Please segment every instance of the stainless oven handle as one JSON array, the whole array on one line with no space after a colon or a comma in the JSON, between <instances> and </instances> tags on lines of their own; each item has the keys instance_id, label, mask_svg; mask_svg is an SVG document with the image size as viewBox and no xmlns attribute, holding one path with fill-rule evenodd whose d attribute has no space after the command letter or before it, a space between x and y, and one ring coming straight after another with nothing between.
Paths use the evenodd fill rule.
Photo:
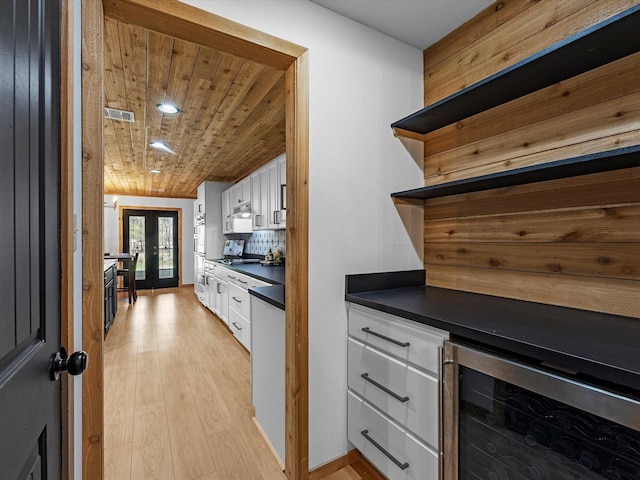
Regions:
<instances>
[{"instance_id":1,"label":"stainless oven handle","mask_svg":"<svg viewBox=\"0 0 640 480\"><path fill-rule=\"evenodd\" d=\"M397 466L402 470L408 469L409 465L408 463L402 463L398 460L389 452L372 438L368 434L368 430L364 429L366 430L361 431L362 436L363 436L379 450L393 462Z\"/></svg>"}]
</instances>

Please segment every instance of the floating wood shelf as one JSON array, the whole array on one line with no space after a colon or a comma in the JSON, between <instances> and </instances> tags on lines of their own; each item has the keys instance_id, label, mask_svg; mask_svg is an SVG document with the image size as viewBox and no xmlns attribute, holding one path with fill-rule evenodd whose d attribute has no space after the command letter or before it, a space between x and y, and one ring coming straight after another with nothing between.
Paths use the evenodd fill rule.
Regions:
<instances>
[{"instance_id":1,"label":"floating wood shelf","mask_svg":"<svg viewBox=\"0 0 640 480\"><path fill-rule=\"evenodd\" d=\"M558 43L530 57L392 124L397 134L414 138L409 132L416 134L425 134L502 104L640 51L640 5L637 5Z\"/></svg>"},{"instance_id":2,"label":"floating wood shelf","mask_svg":"<svg viewBox=\"0 0 640 480\"><path fill-rule=\"evenodd\" d=\"M491 174L430 186L400 192L392 193L391 197L407 199L426 199L520 185L544 181L633 167L640 166L640 145L628 147L585 155Z\"/></svg>"}]
</instances>

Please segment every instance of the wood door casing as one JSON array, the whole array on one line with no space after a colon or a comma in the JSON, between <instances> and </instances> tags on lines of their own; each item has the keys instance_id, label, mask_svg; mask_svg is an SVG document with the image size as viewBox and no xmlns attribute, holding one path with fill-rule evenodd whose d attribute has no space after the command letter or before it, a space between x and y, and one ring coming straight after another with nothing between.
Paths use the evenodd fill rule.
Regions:
<instances>
[{"instance_id":1,"label":"wood door casing","mask_svg":"<svg viewBox=\"0 0 640 480\"><path fill-rule=\"evenodd\" d=\"M101 334L103 291L95 286L100 284L103 235L103 174L102 170L103 100L102 90L103 60L103 29L104 15L204 45L214 45L218 48L286 71L286 131L288 207L287 212L287 241L290 260L287 275L286 343L288 368L286 374L287 420L286 473L289 480L308 479L308 188L309 126L308 97L308 58L307 49L187 5L166 0L111 0L103 4L101 0L84 0L82 6L83 44L83 129L83 335L84 349L95 358L85 375L91 380L83 382L83 478L102 478L104 468L102 436L104 402L103 397L103 342Z\"/></svg>"}]
</instances>

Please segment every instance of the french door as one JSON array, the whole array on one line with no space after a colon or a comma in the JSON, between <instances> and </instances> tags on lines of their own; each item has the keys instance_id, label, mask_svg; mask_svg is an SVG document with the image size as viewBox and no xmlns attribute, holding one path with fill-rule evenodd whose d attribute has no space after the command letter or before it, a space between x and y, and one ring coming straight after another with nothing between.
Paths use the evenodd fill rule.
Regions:
<instances>
[{"instance_id":1,"label":"french door","mask_svg":"<svg viewBox=\"0 0 640 480\"><path fill-rule=\"evenodd\" d=\"M138 259L136 269L136 289L147 289L177 287L179 283L179 266L178 261L179 255L178 232L178 212L170 210L145 210L123 209L123 251L133 254L138 253Z\"/></svg>"}]
</instances>

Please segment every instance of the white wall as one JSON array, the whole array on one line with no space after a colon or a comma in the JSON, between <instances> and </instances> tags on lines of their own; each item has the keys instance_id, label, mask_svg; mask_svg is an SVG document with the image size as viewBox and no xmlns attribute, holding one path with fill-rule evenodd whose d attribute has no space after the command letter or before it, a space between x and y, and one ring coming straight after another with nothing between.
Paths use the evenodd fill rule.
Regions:
<instances>
[{"instance_id":1,"label":"white wall","mask_svg":"<svg viewBox=\"0 0 640 480\"><path fill-rule=\"evenodd\" d=\"M120 221L118 217L119 207L156 207L182 209L182 243L180 250L182 265L182 284L194 284L193 227L193 199L180 199L153 197L121 196L105 195L104 199L108 206L112 204L114 197L118 198L118 208L104 207L104 252L119 252L119 244Z\"/></svg>"},{"instance_id":2,"label":"white wall","mask_svg":"<svg viewBox=\"0 0 640 480\"><path fill-rule=\"evenodd\" d=\"M347 323L344 296L344 274L422 268L422 211L414 208L399 213L389 197L391 192L423 186L422 167L422 145L418 142L403 142L393 137L389 124L422 107L423 99L422 52L336 14L307 0L184 0L192 5L308 48L310 72L310 143L309 342L309 387L310 469L344 455L348 449L346 437L346 349Z\"/></svg>"}]
</instances>

